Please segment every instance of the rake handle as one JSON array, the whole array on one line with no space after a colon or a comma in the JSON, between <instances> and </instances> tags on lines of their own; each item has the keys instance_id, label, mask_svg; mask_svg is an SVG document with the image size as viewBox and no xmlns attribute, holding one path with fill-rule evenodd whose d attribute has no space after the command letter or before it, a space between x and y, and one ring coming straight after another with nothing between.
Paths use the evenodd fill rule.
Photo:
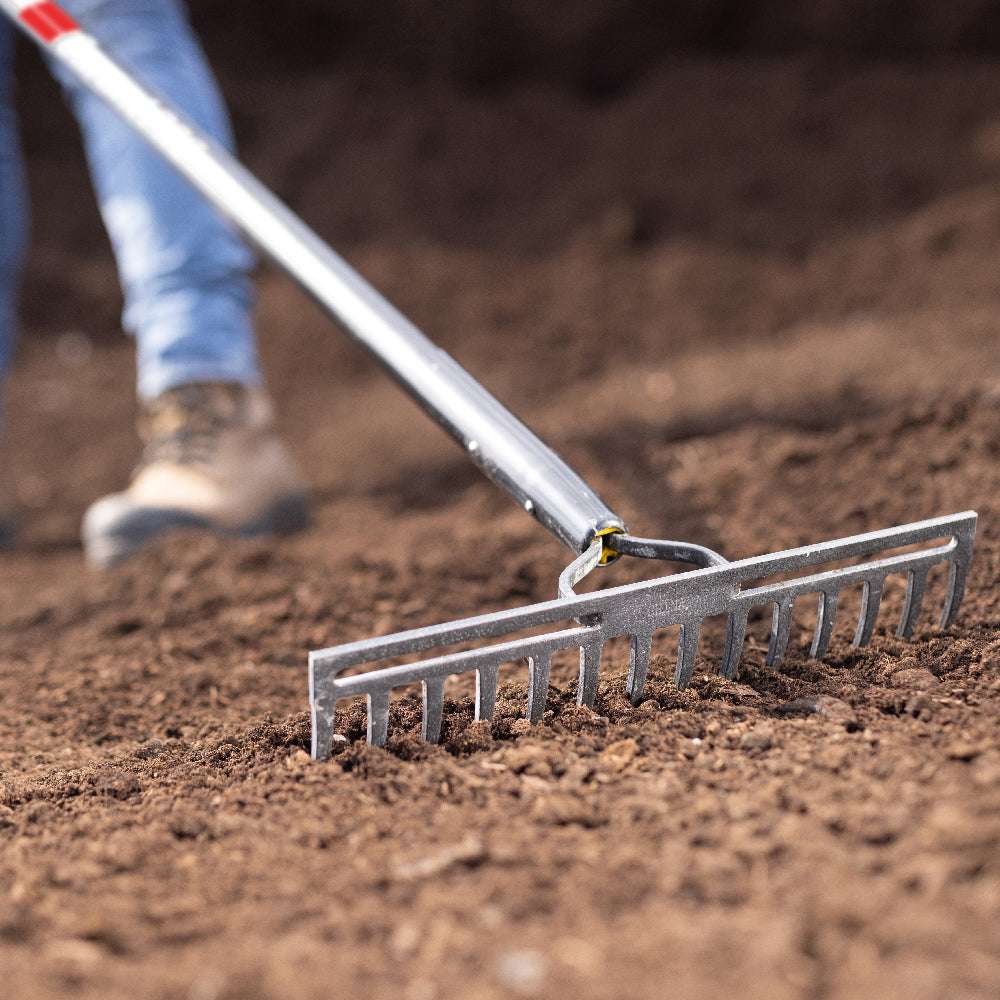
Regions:
<instances>
[{"instance_id":1,"label":"rake handle","mask_svg":"<svg viewBox=\"0 0 1000 1000\"><path fill-rule=\"evenodd\" d=\"M67 68L91 91L110 105L255 244L305 289L351 336L369 350L406 391L463 447L471 460L555 536L576 552L584 552L596 537L625 529L622 521L567 464L446 353L437 347L233 157L163 100L141 85L56 3L29 0L0 0L4 13Z\"/></svg>"}]
</instances>

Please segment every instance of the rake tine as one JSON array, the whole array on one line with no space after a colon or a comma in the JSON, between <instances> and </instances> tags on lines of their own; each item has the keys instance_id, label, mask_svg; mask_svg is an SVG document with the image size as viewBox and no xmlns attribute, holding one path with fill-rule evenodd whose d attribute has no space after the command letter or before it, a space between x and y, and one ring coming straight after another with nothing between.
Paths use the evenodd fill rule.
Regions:
<instances>
[{"instance_id":1,"label":"rake tine","mask_svg":"<svg viewBox=\"0 0 1000 1000\"><path fill-rule=\"evenodd\" d=\"M900 623L897 629L897 637L906 639L910 637L919 617L925 588L927 573L927 568L913 569L908 574L905 600Z\"/></svg>"},{"instance_id":2,"label":"rake tine","mask_svg":"<svg viewBox=\"0 0 1000 1000\"><path fill-rule=\"evenodd\" d=\"M771 634L765 661L768 666L774 666L781 662L785 654L789 640L793 599L787 598L774 603Z\"/></svg>"},{"instance_id":3,"label":"rake tine","mask_svg":"<svg viewBox=\"0 0 1000 1000\"><path fill-rule=\"evenodd\" d=\"M475 721L491 720L494 713L496 699L499 664L495 664L478 668L476 672L476 694Z\"/></svg>"},{"instance_id":4,"label":"rake tine","mask_svg":"<svg viewBox=\"0 0 1000 1000\"><path fill-rule=\"evenodd\" d=\"M881 577L873 580L866 580L863 585L862 604L857 626L852 644L856 647L863 647L869 644L873 635L880 607L883 589L883 581Z\"/></svg>"},{"instance_id":5,"label":"rake tine","mask_svg":"<svg viewBox=\"0 0 1000 1000\"><path fill-rule=\"evenodd\" d=\"M335 732L336 708L335 703L325 711L313 711L312 738L312 754L315 759L325 759L330 756L333 738Z\"/></svg>"},{"instance_id":6,"label":"rake tine","mask_svg":"<svg viewBox=\"0 0 1000 1000\"><path fill-rule=\"evenodd\" d=\"M678 644L678 657L675 672L675 683L679 689L685 688L690 682L693 672L698 647L701 624L700 620L696 619L682 624Z\"/></svg>"},{"instance_id":7,"label":"rake tine","mask_svg":"<svg viewBox=\"0 0 1000 1000\"><path fill-rule=\"evenodd\" d=\"M580 647L580 671L577 696L577 704L593 708L596 699L603 642L591 642Z\"/></svg>"},{"instance_id":8,"label":"rake tine","mask_svg":"<svg viewBox=\"0 0 1000 1000\"><path fill-rule=\"evenodd\" d=\"M544 714L548 690L551 661L550 653L546 652L528 658L529 678L527 716L531 723L537 723L541 721Z\"/></svg>"},{"instance_id":9,"label":"rake tine","mask_svg":"<svg viewBox=\"0 0 1000 1000\"><path fill-rule=\"evenodd\" d=\"M389 704L389 691L379 691L367 694L368 712L368 742L375 746L384 746L387 739Z\"/></svg>"},{"instance_id":10,"label":"rake tine","mask_svg":"<svg viewBox=\"0 0 1000 1000\"><path fill-rule=\"evenodd\" d=\"M820 591L818 601L818 616L810 652L810 656L815 659L823 657L827 650L835 623L837 611L839 595L838 591Z\"/></svg>"},{"instance_id":11,"label":"rake tine","mask_svg":"<svg viewBox=\"0 0 1000 1000\"><path fill-rule=\"evenodd\" d=\"M626 684L626 692L632 704L638 704L641 700L647 678L648 666L651 649L652 635L648 633L639 633L630 637L630 652L629 669Z\"/></svg>"},{"instance_id":12,"label":"rake tine","mask_svg":"<svg viewBox=\"0 0 1000 1000\"><path fill-rule=\"evenodd\" d=\"M942 629L950 626L956 615L964 594L966 580L968 573L968 562L964 559L959 557L949 561L949 578L946 597L940 619L940 625Z\"/></svg>"},{"instance_id":13,"label":"rake tine","mask_svg":"<svg viewBox=\"0 0 1000 1000\"><path fill-rule=\"evenodd\" d=\"M443 710L443 697L445 681L445 677L429 677L422 682L423 692L423 709L422 738L426 741L434 743L439 742Z\"/></svg>"},{"instance_id":14,"label":"rake tine","mask_svg":"<svg viewBox=\"0 0 1000 1000\"><path fill-rule=\"evenodd\" d=\"M728 619L726 640L720 670L721 675L726 679L733 680L737 678L743 649L748 620L748 608L733 610Z\"/></svg>"}]
</instances>

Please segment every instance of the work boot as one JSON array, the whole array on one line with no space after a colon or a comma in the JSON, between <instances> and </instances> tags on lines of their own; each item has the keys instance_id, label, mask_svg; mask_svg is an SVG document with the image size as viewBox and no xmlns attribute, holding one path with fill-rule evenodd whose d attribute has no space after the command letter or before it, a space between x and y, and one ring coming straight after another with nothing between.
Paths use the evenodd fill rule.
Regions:
<instances>
[{"instance_id":1,"label":"work boot","mask_svg":"<svg viewBox=\"0 0 1000 1000\"><path fill-rule=\"evenodd\" d=\"M308 504L305 484L273 425L271 404L263 391L229 383L200 383L170 389L146 405L140 421L140 435L145 443L144 454L127 490L100 499L89 508L83 520L83 539L87 560L98 566L108 566L131 555L147 543L177 529L201 528L227 535L246 537L266 533L289 533L304 528L308 522Z\"/></svg>"}]
</instances>

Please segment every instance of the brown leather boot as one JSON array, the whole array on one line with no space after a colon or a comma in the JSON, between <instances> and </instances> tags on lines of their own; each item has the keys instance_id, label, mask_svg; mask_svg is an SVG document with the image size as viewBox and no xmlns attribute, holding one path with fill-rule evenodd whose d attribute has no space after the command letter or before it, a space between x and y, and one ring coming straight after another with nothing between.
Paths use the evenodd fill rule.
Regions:
<instances>
[{"instance_id":1,"label":"brown leather boot","mask_svg":"<svg viewBox=\"0 0 1000 1000\"><path fill-rule=\"evenodd\" d=\"M83 521L83 541L88 561L98 566L107 566L124 559L154 539L177 529L200 528L227 535L244 536L298 531L308 524L308 501L305 483L274 427L270 402L262 391L230 383L200 383L168 390L147 405L140 421L140 434L146 443L142 459L127 490L100 499L89 508Z\"/></svg>"}]
</instances>

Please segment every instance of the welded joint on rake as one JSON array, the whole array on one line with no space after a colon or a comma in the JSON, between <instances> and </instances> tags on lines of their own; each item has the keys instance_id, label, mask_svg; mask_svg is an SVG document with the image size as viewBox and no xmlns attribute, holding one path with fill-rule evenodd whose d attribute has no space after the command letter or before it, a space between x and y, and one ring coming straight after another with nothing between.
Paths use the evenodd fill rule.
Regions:
<instances>
[{"instance_id":1,"label":"welded joint on rake","mask_svg":"<svg viewBox=\"0 0 1000 1000\"><path fill-rule=\"evenodd\" d=\"M840 592L861 584L861 607L852 643L862 647L871 641L887 575L906 573L906 593L896 635L908 639L918 621L930 568L943 563L949 566L948 586L939 620L942 628L952 623L963 596L974 541L976 514L968 512L852 537L579 595L564 580L556 600L317 651L310 653L310 696L313 726L313 756L328 757L338 701L363 695L367 698L368 742L383 746L388 736L390 695L393 689L420 681L423 690L422 737L434 743L440 739L445 685L451 675L476 673L475 719L488 721L494 716L500 667L513 663L526 664L528 685L527 719L536 724L543 717L553 654L574 648L580 657L577 703L592 707L596 699L603 647L610 638L626 637L630 645L626 693L638 705L645 688L654 631L680 625L674 681L679 689L691 683L703 620L711 616L726 615L726 638L718 672L730 680L738 676L749 616L754 607L773 607L766 664L780 664L787 650L795 601L810 594L819 602L810 655L817 659L827 652L836 619ZM578 624L539 635L502 641L345 677L340 675L348 668L455 644L494 639L528 628L575 620ZM944 538L944 543L838 568L808 572L811 568L833 561L866 556ZM762 579L788 573L802 574L780 582L760 583ZM593 552L587 552L575 563L594 563Z\"/></svg>"}]
</instances>

